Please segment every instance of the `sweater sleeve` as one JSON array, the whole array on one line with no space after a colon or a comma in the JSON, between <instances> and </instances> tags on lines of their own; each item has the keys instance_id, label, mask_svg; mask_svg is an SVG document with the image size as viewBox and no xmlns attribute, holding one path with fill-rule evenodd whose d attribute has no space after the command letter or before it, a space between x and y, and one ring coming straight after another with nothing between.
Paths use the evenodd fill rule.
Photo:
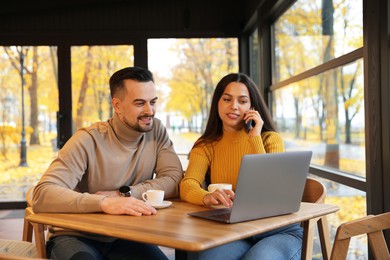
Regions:
<instances>
[{"instance_id":1,"label":"sweater sleeve","mask_svg":"<svg viewBox=\"0 0 390 260\"><path fill-rule=\"evenodd\" d=\"M90 135L85 131L77 131L59 152L58 156L51 164L35 188L33 194L33 208L34 212L63 212L70 213L75 212L80 213L97 212L101 212L100 201L106 196L87 193L81 193L76 190L76 186L84 176L85 171L87 167L87 160L88 156L93 156L94 143Z\"/></svg>"},{"instance_id":2,"label":"sweater sleeve","mask_svg":"<svg viewBox=\"0 0 390 260\"><path fill-rule=\"evenodd\" d=\"M275 132L266 132L261 134L263 145L264 148L266 153L272 153L285 152L284 142L282 138L279 133Z\"/></svg>"},{"instance_id":3,"label":"sweater sleeve","mask_svg":"<svg viewBox=\"0 0 390 260\"><path fill-rule=\"evenodd\" d=\"M249 137L249 142L253 148L251 148L255 150L252 152L256 154L271 153L283 152L285 151L283 139L281 137L278 132L264 132L259 136Z\"/></svg>"},{"instance_id":4,"label":"sweater sleeve","mask_svg":"<svg viewBox=\"0 0 390 260\"><path fill-rule=\"evenodd\" d=\"M190 154L189 163L183 179L180 185L180 195L181 199L191 203L199 205L203 205L203 197L209 193L209 192L203 189L202 185L205 180L206 173L210 166L210 158L211 156L208 152L206 146L193 148Z\"/></svg>"}]
</instances>

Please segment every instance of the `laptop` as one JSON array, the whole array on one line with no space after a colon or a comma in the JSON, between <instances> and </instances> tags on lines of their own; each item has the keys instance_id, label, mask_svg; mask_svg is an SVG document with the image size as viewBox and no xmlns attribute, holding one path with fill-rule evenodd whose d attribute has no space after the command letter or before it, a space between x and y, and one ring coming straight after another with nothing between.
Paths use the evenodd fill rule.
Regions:
<instances>
[{"instance_id":1,"label":"laptop","mask_svg":"<svg viewBox=\"0 0 390 260\"><path fill-rule=\"evenodd\" d=\"M220 208L203 211L187 213L191 216L228 223L234 223L287 214L299 211L300 206L312 155L312 151L288 151L290 152L261 154L249 154L242 157L236 189L234 202L232 208Z\"/></svg>"}]
</instances>

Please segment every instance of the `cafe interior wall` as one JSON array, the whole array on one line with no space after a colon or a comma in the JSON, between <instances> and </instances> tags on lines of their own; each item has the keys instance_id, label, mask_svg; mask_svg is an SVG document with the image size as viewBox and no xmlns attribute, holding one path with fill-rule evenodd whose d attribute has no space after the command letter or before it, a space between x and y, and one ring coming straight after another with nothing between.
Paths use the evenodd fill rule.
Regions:
<instances>
[{"instance_id":1,"label":"cafe interior wall","mask_svg":"<svg viewBox=\"0 0 390 260\"><path fill-rule=\"evenodd\" d=\"M42 3L28 1L8 2L2 5L0 12L0 40L1 44L23 42L34 44L57 44L67 42L73 43L82 42L91 42L96 43L108 41L120 41L125 42L131 38L176 37L220 37L239 36L247 22L256 11L258 6L267 1L262 0L228 1L217 0L211 1L202 0L194 1L169 0L163 1L154 0L138 1L108 0L85 0L83 1L55 1ZM276 1L268 1L269 4Z\"/></svg>"}]
</instances>

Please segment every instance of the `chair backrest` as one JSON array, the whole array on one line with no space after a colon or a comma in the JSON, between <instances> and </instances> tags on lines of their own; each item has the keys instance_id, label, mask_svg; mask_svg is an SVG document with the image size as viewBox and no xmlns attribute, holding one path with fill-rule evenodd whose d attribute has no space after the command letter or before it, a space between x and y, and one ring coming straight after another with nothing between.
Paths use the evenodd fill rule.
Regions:
<instances>
[{"instance_id":1,"label":"chair backrest","mask_svg":"<svg viewBox=\"0 0 390 260\"><path fill-rule=\"evenodd\" d=\"M312 259L314 237L315 227L316 225L318 228L319 241L321 245L321 249L324 259L329 259L331 251L331 247L330 236L326 216L321 217L317 218L301 223L304 230L304 234L302 244L302 259ZM326 187L320 182L310 177L307 177L305 186L301 202L320 203L324 203L326 195Z\"/></svg>"},{"instance_id":2,"label":"chair backrest","mask_svg":"<svg viewBox=\"0 0 390 260\"><path fill-rule=\"evenodd\" d=\"M383 230L390 229L390 212L378 215L371 215L355 220L342 224L338 227L335 238L332 250L331 257L332 260L346 259L349 245L351 237L366 234L368 238L370 247L373 253L375 259L388 260L390 259L389 251L384 237Z\"/></svg>"},{"instance_id":3,"label":"chair backrest","mask_svg":"<svg viewBox=\"0 0 390 260\"><path fill-rule=\"evenodd\" d=\"M30 207L32 206L32 193L35 186L32 187L31 187L27 190L26 194L26 198L27 206Z\"/></svg>"},{"instance_id":4,"label":"chair backrest","mask_svg":"<svg viewBox=\"0 0 390 260\"><path fill-rule=\"evenodd\" d=\"M24 223L23 231L23 235L22 237L23 241L32 242L32 237L34 232L36 250L39 257L46 258L46 254L45 243L46 243L45 236L45 231L46 227L45 227L41 229L39 225L30 223L26 218L30 215L34 214L33 210L32 209L32 194L34 187L32 187L27 191L26 196L26 198L27 206L25 210Z\"/></svg>"},{"instance_id":5,"label":"chair backrest","mask_svg":"<svg viewBox=\"0 0 390 260\"><path fill-rule=\"evenodd\" d=\"M308 177L305 185L304 192L302 198L302 202L320 203L324 203L325 198L326 194L326 187L320 182L312 178Z\"/></svg>"}]
</instances>

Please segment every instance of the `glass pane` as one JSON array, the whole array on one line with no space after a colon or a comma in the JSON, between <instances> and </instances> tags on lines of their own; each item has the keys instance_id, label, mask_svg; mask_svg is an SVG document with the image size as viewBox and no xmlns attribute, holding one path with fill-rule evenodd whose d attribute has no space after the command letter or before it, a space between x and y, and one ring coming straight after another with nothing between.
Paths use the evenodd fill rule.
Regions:
<instances>
[{"instance_id":1,"label":"glass pane","mask_svg":"<svg viewBox=\"0 0 390 260\"><path fill-rule=\"evenodd\" d=\"M6 202L15 201L25 201L25 194L30 187L34 186L48 166L56 151L56 138L57 134L56 123L56 114L58 107L57 60L56 47L44 46L36 46L32 47L24 46L0 47L0 160L0 201ZM24 80L22 85L22 76Z\"/></svg>"},{"instance_id":2,"label":"glass pane","mask_svg":"<svg viewBox=\"0 0 390 260\"><path fill-rule=\"evenodd\" d=\"M193 144L203 131L208 117L208 113L211 102L212 94L217 83L222 77L229 73L238 71L238 42L236 38L212 38L208 39L200 38L195 38L191 39L152 39L148 40L148 62L150 70L153 72L158 90L159 100L157 116L167 128L169 132L177 153L181 156L183 167L186 168L187 162L187 155Z\"/></svg>"},{"instance_id":3,"label":"glass pane","mask_svg":"<svg viewBox=\"0 0 390 260\"><path fill-rule=\"evenodd\" d=\"M72 70L72 96L74 125L75 129L86 126L98 121L105 121L113 115L109 86L109 79L114 72L124 67L133 66L134 62L133 46L124 45L122 46L75 46L71 48Z\"/></svg>"},{"instance_id":4,"label":"glass pane","mask_svg":"<svg viewBox=\"0 0 390 260\"><path fill-rule=\"evenodd\" d=\"M273 84L282 81L292 76L319 65L336 57L343 55L363 46L363 29L362 0L298 0L287 12L280 17L273 27L274 33L274 45Z\"/></svg>"},{"instance_id":5,"label":"glass pane","mask_svg":"<svg viewBox=\"0 0 390 260\"><path fill-rule=\"evenodd\" d=\"M313 151L312 163L319 165L333 168L360 176L365 177L365 136L364 113L363 68L362 59L352 64L332 70L314 77L294 83L273 92L273 114L279 130L286 142L286 149L305 149Z\"/></svg>"},{"instance_id":6,"label":"glass pane","mask_svg":"<svg viewBox=\"0 0 390 260\"><path fill-rule=\"evenodd\" d=\"M250 46L250 53L249 57L250 61L250 75L254 82L259 86L259 81L260 77L259 73L260 71L260 67L259 63L260 61L259 48L258 33L257 28L251 35L249 40Z\"/></svg>"},{"instance_id":7,"label":"glass pane","mask_svg":"<svg viewBox=\"0 0 390 260\"><path fill-rule=\"evenodd\" d=\"M327 215L328 225L330 233L330 241L333 243L338 226L346 222L351 221L366 216L366 193L344 185L311 175L310 177L318 180L325 185L327 192L325 203L336 205L341 209L333 214ZM347 259L368 259L368 253L367 249L368 247L366 234L361 236L353 237L350 242ZM315 237L313 251L313 259L322 259L322 256L320 242L317 234Z\"/></svg>"}]
</instances>

